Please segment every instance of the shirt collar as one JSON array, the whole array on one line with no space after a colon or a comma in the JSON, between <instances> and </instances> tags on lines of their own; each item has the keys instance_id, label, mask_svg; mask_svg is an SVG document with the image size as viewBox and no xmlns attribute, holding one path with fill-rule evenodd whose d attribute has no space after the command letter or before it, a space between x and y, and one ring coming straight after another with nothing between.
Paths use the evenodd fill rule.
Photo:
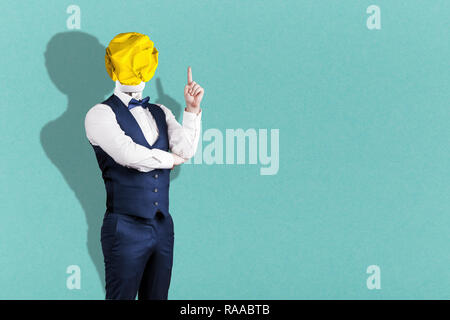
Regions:
<instances>
[{"instance_id":1,"label":"shirt collar","mask_svg":"<svg viewBox=\"0 0 450 320\"><path fill-rule=\"evenodd\" d=\"M142 96L142 92L145 87L145 82L142 82L138 85L133 85L135 86L129 85L125 85L121 84L117 79L115 88L114 93L124 104L127 107L130 101L133 97L124 92L128 92L141 93L141 98Z\"/></svg>"}]
</instances>

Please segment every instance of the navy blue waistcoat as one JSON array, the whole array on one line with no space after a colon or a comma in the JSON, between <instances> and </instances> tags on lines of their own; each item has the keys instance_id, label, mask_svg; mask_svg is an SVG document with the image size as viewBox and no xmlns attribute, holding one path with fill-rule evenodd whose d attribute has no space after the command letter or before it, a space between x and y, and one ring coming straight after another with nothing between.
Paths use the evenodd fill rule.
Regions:
<instances>
[{"instance_id":1,"label":"navy blue waistcoat","mask_svg":"<svg viewBox=\"0 0 450 320\"><path fill-rule=\"evenodd\" d=\"M117 163L99 146L93 146L106 188L107 198L106 205L108 211L118 213L136 216L146 218L153 218L157 211L161 211L166 216L169 212L169 195L170 169L156 169L149 172L141 172L135 169L125 167ZM157 105L148 103L148 107L156 122L158 128L159 134L158 138L153 145L150 145L145 138L138 124L132 114L119 98L113 94L106 100L102 103L108 105L114 112L118 123L122 130L136 143L150 149L156 148L165 151L169 151L169 146L166 120L164 111Z\"/></svg>"}]
</instances>

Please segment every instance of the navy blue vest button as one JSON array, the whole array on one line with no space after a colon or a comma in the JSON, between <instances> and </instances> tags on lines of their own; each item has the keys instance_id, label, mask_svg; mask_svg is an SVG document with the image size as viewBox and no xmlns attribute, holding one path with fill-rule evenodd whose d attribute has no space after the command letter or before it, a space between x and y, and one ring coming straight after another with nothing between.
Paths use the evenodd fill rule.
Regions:
<instances>
[{"instance_id":1,"label":"navy blue vest button","mask_svg":"<svg viewBox=\"0 0 450 320\"><path fill-rule=\"evenodd\" d=\"M154 205L157 206L158 204L158 202L154 202Z\"/></svg>"},{"instance_id":2,"label":"navy blue vest button","mask_svg":"<svg viewBox=\"0 0 450 320\"><path fill-rule=\"evenodd\" d=\"M159 191L158 190L156 187L154 190L155 193Z\"/></svg>"},{"instance_id":3,"label":"navy blue vest button","mask_svg":"<svg viewBox=\"0 0 450 320\"><path fill-rule=\"evenodd\" d=\"M156 175L153 177L158 178L158 174L154 174Z\"/></svg>"}]
</instances>

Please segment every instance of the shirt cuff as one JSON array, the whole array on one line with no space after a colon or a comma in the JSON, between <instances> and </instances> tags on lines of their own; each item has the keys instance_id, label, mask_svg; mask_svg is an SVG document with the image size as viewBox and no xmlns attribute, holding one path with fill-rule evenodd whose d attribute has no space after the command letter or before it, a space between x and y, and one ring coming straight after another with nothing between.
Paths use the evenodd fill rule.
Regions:
<instances>
[{"instance_id":1,"label":"shirt cuff","mask_svg":"<svg viewBox=\"0 0 450 320\"><path fill-rule=\"evenodd\" d=\"M170 169L173 167L174 163L174 159L171 153L158 149L155 148L151 150L154 152L153 158L156 160L161 164L158 167L161 169Z\"/></svg>"},{"instance_id":2,"label":"shirt cuff","mask_svg":"<svg viewBox=\"0 0 450 320\"><path fill-rule=\"evenodd\" d=\"M199 124L201 120L202 114L202 110L201 108L198 114L184 110L183 117L183 127L191 129L197 129Z\"/></svg>"}]
</instances>

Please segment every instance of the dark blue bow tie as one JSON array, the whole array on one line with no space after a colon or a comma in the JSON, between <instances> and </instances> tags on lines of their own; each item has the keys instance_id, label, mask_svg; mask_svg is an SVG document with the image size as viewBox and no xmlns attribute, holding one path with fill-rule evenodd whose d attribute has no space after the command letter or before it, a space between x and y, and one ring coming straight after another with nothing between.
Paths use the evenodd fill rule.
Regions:
<instances>
[{"instance_id":1,"label":"dark blue bow tie","mask_svg":"<svg viewBox=\"0 0 450 320\"><path fill-rule=\"evenodd\" d=\"M137 100L133 98L130 101L128 105L128 109L130 110L135 107L140 106L144 108L145 108L150 98L149 96L148 96L141 100Z\"/></svg>"}]
</instances>

